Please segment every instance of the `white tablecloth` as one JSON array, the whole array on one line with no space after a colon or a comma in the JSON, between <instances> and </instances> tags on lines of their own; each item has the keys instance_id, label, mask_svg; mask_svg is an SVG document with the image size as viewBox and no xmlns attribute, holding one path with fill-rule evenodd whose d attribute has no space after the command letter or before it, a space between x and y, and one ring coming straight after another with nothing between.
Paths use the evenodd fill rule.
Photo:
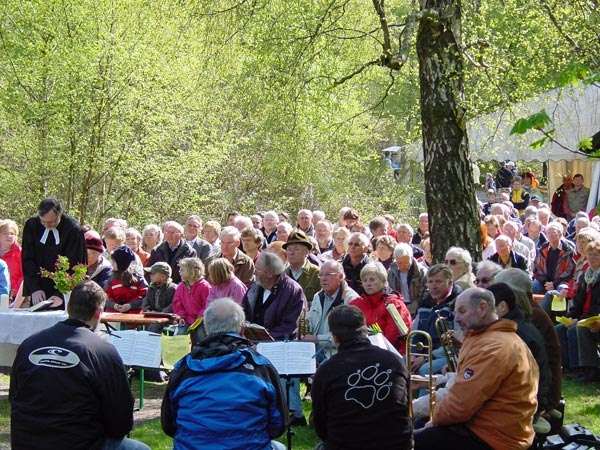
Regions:
<instances>
[{"instance_id":1,"label":"white tablecloth","mask_svg":"<svg viewBox=\"0 0 600 450\"><path fill-rule=\"evenodd\" d=\"M17 345L22 343L28 337L38 332L50 327L67 318L67 314L63 311L34 312L22 311L2 311L0 314L0 343Z\"/></svg>"}]
</instances>

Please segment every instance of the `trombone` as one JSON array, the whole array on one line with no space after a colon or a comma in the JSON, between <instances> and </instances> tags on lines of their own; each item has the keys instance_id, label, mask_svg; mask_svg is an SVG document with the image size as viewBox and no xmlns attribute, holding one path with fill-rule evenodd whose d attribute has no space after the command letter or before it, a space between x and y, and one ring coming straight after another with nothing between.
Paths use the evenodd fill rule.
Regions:
<instances>
[{"instance_id":1,"label":"trombone","mask_svg":"<svg viewBox=\"0 0 600 450\"><path fill-rule=\"evenodd\" d=\"M407 334L406 346L407 344L407 367L412 381L422 381L422 377L412 374L413 357L418 356L427 358L427 362L429 366L428 382L429 400L429 420L432 421L435 402L435 390L433 374L433 346L432 339L429 333L419 330L414 330ZM408 393L409 413L410 417L414 417L412 402L413 398L412 389L409 385ZM416 351L413 351L413 345L414 347Z\"/></svg>"},{"instance_id":2,"label":"trombone","mask_svg":"<svg viewBox=\"0 0 600 450\"><path fill-rule=\"evenodd\" d=\"M440 339L440 342L444 351L448 365L448 372L456 372L458 361L458 351L453 343L447 319L439 315L435 322L435 327Z\"/></svg>"}]
</instances>

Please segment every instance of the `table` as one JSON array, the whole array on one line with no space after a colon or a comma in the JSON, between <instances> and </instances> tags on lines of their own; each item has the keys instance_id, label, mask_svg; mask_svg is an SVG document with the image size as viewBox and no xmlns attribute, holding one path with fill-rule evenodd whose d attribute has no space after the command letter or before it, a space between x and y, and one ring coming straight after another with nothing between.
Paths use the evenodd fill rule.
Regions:
<instances>
[{"instance_id":1,"label":"table","mask_svg":"<svg viewBox=\"0 0 600 450\"><path fill-rule=\"evenodd\" d=\"M147 317L142 314L113 313L113 312L103 312L101 318L101 323L107 323L111 322L116 323L122 323L135 326L136 327L143 327L154 324L166 325L170 323L170 319L163 317Z\"/></svg>"},{"instance_id":2,"label":"table","mask_svg":"<svg viewBox=\"0 0 600 450\"><path fill-rule=\"evenodd\" d=\"M163 325L167 325L172 322L169 318L161 317L146 317L142 314L112 313L114 312L103 312L101 318L101 322L106 324L111 323L121 323L134 326L138 328L144 329L145 326L156 324ZM139 409L141 410L144 405L144 368L139 366L140 376L140 398Z\"/></svg>"},{"instance_id":3,"label":"table","mask_svg":"<svg viewBox=\"0 0 600 450\"><path fill-rule=\"evenodd\" d=\"M15 357L18 346L26 339L30 336L52 326L68 318L64 311L54 311L32 312L16 309L14 310L0 311L0 367L11 367Z\"/></svg>"}]
</instances>

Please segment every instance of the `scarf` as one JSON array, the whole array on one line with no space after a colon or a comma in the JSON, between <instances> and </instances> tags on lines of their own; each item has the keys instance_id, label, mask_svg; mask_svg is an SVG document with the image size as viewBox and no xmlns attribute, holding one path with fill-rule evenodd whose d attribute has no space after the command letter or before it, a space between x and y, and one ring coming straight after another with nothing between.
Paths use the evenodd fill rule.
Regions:
<instances>
[{"instance_id":1,"label":"scarf","mask_svg":"<svg viewBox=\"0 0 600 450\"><path fill-rule=\"evenodd\" d=\"M584 276L584 280L587 286L591 285L596 284L600 276L600 269L594 270L590 267L585 273Z\"/></svg>"}]
</instances>

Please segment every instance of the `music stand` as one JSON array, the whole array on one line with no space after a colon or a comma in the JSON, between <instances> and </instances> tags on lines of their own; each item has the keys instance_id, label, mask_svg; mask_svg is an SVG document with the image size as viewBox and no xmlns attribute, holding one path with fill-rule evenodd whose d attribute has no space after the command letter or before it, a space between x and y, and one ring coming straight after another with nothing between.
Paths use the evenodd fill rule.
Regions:
<instances>
[{"instance_id":1,"label":"music stand","mask_svg":"<svg viewBox=\"0 0 600 450\"><path fill-rule=\"evenodd\" d=\"M295 341L282 341L280 342L262 342L257 345L257 352L269 359L281 377L286 380L286 402L288 413L290 405L290 397L289 392L292 385L291 382L294 378L301 378L313 375L316 371L315 344L311 342ZM292 450L292 442L293 432L291 428L291 422L288 416L286 438L287 436L287 449Z\"/></svg>"}]
</instances>

